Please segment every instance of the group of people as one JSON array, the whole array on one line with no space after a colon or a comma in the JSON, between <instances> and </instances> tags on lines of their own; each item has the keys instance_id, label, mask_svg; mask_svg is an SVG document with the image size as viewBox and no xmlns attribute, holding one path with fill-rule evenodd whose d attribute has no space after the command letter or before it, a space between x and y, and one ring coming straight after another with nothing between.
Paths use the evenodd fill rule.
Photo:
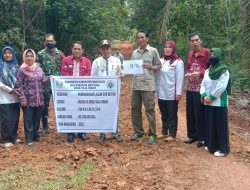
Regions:
<instances>
[{"instance_id":1,"label":"group of people","mask_svg":"<svg viewBox=\"0 0 250 190\"><path fill-rule=\"evenodd\" d=\"M187 131L188 140L183 141L189 144L198 141L197 146L198 148L204 146L206 151L207 150L215 154L213 156L219 157L224 156L229 153L230 149L229 142L228 115L228 96L231 92L231 86L229 69L226 65L222 63L221 50L218 48L212 48L211 50L201 47L202 39L199 33L193 33L189 35L189 40L192 50L188 53L187 68L185 76L188 80L188 84L186 94Z\"/></svg>"},{"instance_id":2,"label":"group of people","mask_svg":"<svg viewBox=\"0 0 250 190\"><path fill-rule=\"evenodd\" d=\"M186 96L187 126L187 138L184 142L190 144L197 141L197 147L202 147L211 152L216 156L223 156L229 153L229 141L227 108L228 102L227 97L230 90L230 75L229 70L226 65L221 63L221 50L217 48L208 49L201 46L202 39L199 33L192 33L189 37L189 42L192 50L189 52L188 57L186 74L184 74L184 63L177 53L175 41L169 39L164 43L162 57L160 58L158 51L149 45L149 36L145 30L138 30L137 39L139 47L133 51L131 60L143 60L143 74L134 75L132 84L131 107L132 124L134 131L131 140L140 140L148 136L150 145L156 143L156 139L164 138L165 142L174 141L176 137L178 121L178 103L181 98L184 80L185 77L188 81ZM14 49L9 46L3 47L0 63L0 111L1 144L7 148L20 141L17 137L17 133L20 111L19 105L23 108L25 138L28 146L34 146L33 141L40 141L39 128L41 119L42 121L43 130L46 134L49 130L48 120L49 106L51 95L50 76L124 76L122 66L123 57L117 50L115 56L111 55L112 50L111 43L107 40L102 41L99 48L101 56L95 59L92 64L88 58L83 56L84 50L83 42L78 41L72 44L72 55L65 57L63 53L56 48L56 42L54 34L46 34L44 40L46 48L36 53L31 49L25 50L23 54L23 64L19 67L15 55ZM158 103L161 114L162 126L161 134L156 136L155 101L155 94L158 100ZM148 133L146 134L143 127L142 114L142 103L144 106L148 121L149 129ZM68 133L67 138L68 142L73 142L76 137L76 133ZM112 138L121 141L117 123L117 132L112 134ZM107 138L105 133L101 133L98 142L105 142ZM84 133L78 133L77 136L82 140L87 140L88 136Z\"/></svg>"}]
</instances>

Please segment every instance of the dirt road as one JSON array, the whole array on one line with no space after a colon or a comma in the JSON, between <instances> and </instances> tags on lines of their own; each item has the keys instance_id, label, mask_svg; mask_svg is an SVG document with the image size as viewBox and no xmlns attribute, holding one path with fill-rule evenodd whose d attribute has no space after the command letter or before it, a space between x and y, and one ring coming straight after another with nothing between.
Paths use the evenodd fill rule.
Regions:
<instances>
[{"instance_id":1,"label":"dirt road","mask_svg":"<svg viewBox=\"0 0 250 190\"><path fill-rule=\"evenodd\" d=\"M96 141L97 135L90 135L90 139L86 142L82 142L78 140L70 144L66 142L66 136L61 134L56 133L52 110L49 120L50 126L50 133L43 135L42 139L33 150L28 149L24 143L16 145L10 149L6 149L0 148L0 171L6 170L12 167L28 165L32 167L45 169L48 180L55 178L54 172L63 163L71 167L73 171L80 164L85 162L89 157L93 157L95 170L87 179L85 185L80 188L89 190L96 189L126 189L131 190L164 189L191 189L214 189L229 190L231 189L244 190L250 189L250 143L245 141L234 129L240 126L230 123L230 131L231 153L225 157L221 158L216 158L202 148L197 149L196 144L188 145L182 142L186 138L185 98L179 103L179 120L177 138L176 142L166 143L159 139L155 145L149 145L147 138L140 142L130 141L130 137L133 133L131 124L130 107L130 79L125 79L122 85L119 122L120 124L120 132L123 138L123 142L108 141L103 144L98 144ZM156 113L157 119L157 131L160 132L161 128L160 113L156 104L157 109ZM144 127L147 132L147 120L144 114ZM21 127L20 132L20 136L23 140L23 130Z\"/></svg>"}]
</instances>

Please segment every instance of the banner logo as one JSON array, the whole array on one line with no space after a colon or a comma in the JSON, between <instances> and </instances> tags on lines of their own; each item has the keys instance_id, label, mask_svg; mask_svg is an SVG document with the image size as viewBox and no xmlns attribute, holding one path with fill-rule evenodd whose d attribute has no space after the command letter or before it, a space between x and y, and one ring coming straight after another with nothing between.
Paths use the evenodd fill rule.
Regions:
<instances>
[{"instance_id":1,"label":"banner logo","mask_svg":"<svg viewBox=\"0 0 250 190\"><path fill-rule=\"evenodd\" d=\"M115 85L114 81L110 80L106 82L106 84L107 88L112 89L116 86Z\"/></svg>"}]
</instances>

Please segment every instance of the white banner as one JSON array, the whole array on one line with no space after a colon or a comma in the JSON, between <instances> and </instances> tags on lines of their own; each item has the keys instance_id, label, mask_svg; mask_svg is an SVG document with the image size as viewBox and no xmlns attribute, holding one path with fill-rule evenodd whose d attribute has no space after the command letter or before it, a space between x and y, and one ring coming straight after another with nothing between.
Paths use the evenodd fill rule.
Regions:
<instances>
[{"instance_id":1,"label":"white banner","mask_svg":"<svg viewBox=\"0 0 250 190\"><path fill-rule=\"evenodd\" d=\"M124 74L132 74L136 75L139 74L143 74L143 70L142 63L143 65L143 60L127 60L123 62L123 68Z\"/></svg>"},{"instance_id":2,"label":"white banner","mask_svg":"<svg viewBox=\"0 0 250 190\"><path fill-rule=\"evenodd\" d=\"M116 76L104 77L91 77L87 76L85 77L59 76L55 76L51 78L51 84L53 96L54 108L56 117L57 131L62 133L75 132L97 133L102 132L116 132L120 92L120 78Z\"/></svg>"}]
</instances>

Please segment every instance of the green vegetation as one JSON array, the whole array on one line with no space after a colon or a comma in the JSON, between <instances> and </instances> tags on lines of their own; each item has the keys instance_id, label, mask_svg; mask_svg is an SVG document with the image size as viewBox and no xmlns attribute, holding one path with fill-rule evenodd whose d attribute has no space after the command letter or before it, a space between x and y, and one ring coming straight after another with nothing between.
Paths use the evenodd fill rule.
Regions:
<instances>
[{"instance_id":1,"label":"green vegetation","mask_svg":"<svg viewBox=\"0 0 250 190\"><path fill-rule=\"evenodd\" d=\"M21 168L18 167L10 170L1 171L0 176L0 190L12 190L16 189L25 190L39 190L72 189L83 189L85 181L88 175L92 173L94 169L92 163L89 161L84 164L80 165L78 169L71 171L65 166L61 166L54 174L48 174L48 171L41 169L37 169L29 167Z\"/></svg>"},{"instance_id":2,"label":"green vegetation","mask_svg":"<svg viewBox=\"0 0 250 190\"><path fill-rule=\"evenodd\" d=\"M43 35L50 32L56 35L58 47L68 55L70 52L70 46L74 40L82 40L85 45L85 54L92 59L98 51L99 42L104 38L111 40L116 39L134 42L137 29L143 28L149 31L150 35L150 44L158 48L159 52L162 53L162 45L166 38L173 38L177 43L178 51L185 62L189 50L188 41L188 34L195 31L200 32L203 37L203 45L208 48L221 47L224 55L223 62L229 64L233 77L233 89L240 89L249 90L249 85L245 82L249 81L250 71L250 17L249 19L250 4L249 0L140 0L86 0L82 1L76 0L16 0L9 1L5 0L0 0L0 48L7 44L14 46L20 61L23 50L28 47L38 50L43 49Z\"/></svg>"}]
</instances>

